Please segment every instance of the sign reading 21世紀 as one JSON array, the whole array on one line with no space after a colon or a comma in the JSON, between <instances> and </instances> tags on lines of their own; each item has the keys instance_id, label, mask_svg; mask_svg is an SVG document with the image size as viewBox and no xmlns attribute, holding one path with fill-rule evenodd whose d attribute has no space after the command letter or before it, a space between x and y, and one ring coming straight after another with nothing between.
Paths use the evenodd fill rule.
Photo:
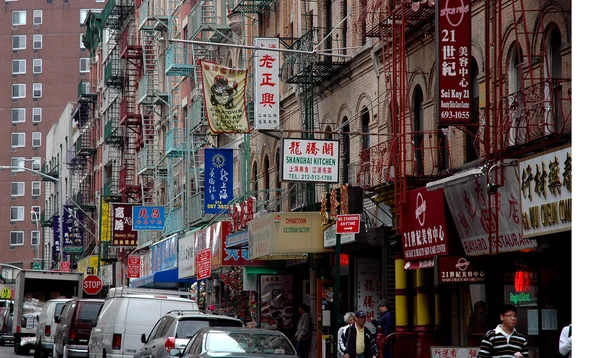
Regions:
<instances>
[{"instance_id":1,"label":"sign reading 21\u4e16\u7d00","mask_svg":"<svg viewBox=\"0 0 600 358\"><path fill-rule=\"evenodd\" d=\"M207 148L205 151L205 163L204 212L210 214L226 213L229 203L233 198L233 149Z\"/></svg>"}]
</instances>

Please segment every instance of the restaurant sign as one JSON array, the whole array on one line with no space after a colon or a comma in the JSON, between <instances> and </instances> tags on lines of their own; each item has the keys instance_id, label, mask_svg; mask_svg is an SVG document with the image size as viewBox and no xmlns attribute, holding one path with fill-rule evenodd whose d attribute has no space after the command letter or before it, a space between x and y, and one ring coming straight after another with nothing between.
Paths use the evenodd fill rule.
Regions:
<instances>
[{"instance_id":1,"label":"restaurant sign","mask_svg":"<svg viewBox=\"0 0 600 358\"><path fill-rule=\"evenodd\" d=\"M485 281L485 274L483 270L467 258L458 256L440 256L435 258L435 267L434 282L436 285L440 283L453 283L466 282L470 283L483 282Z\"/></svg>"},{"instance_id":2,"label":"restaurant sign","mask_svg":"<svg viewBox=\"0 0 600 358\"><path fill-rule=\"evenodd\" d=\"M285 138L282 142L282 181L303 182L339 183L339 141L329 140L306 139L294 138Z\"/></svg>"}]
</instances>

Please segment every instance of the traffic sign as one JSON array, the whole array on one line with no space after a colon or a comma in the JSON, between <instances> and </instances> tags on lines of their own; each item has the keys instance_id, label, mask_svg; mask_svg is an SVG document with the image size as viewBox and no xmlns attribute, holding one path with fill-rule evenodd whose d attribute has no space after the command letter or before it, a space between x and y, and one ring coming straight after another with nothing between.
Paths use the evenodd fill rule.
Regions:
<instances>
[{"instance_id":1,"label":"traffic sign","mask_svg":"<svg viewBox=\"0 0 600 358\"><path fill-rule=\"evenodd\" d=\"M83 291L89 295L96 295L102 288L102 280L96 275L88 275L88 276L84 278L82 282L83 290Z\"/></svg>"},{"instance_id":2,"label":"traffic sign","mask_svg":"<svg viewBox=\"0 0 600 358\"><path fill-rule=\"evenodd\" d=\"M60 271L66 272L70 272L70 262L68 261L61 261L60 264Z\"/></svg>"},{"instance_id":3,"label":"traffic sign","mask_svg":"<svg viewBox=\"0 0 600 358\"><path fill-rule=\"evenodd\" d=\"M351 214L349 215L337 215L336 224L336 234L354 233L360 233L360 214Z\"/></svg>"},{"instance_id":4,"label":"traffic sign","mask_svg":"<svg viewBox=\"0 0 600 358\"><path fill-rule=\"evenodd\" d=\"M37 262L33 263L33 270L41 270L41 264L40 262Z\"/></svg>"},{"instance_id":5,"label":"traffic sign","mask_svg":"<svg viewBox=\"0 0 600 358\"><path fill-rule=\"evenodd\" d=\"M10 299L11 297L11 290L9 287L5 286L0 292L0 298L3 299Z\"/></svg>"}]
</instances>

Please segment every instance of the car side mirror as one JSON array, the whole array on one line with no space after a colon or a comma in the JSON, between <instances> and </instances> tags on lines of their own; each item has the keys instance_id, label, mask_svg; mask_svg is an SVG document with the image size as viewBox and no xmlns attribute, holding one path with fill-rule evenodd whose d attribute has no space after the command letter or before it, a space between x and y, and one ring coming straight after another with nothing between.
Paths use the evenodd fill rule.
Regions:
<instances>
[{"instance_id":1,"label":"car side mirror","mask_svg":"<svg viewBox=\"0 0 600 358\"><path fill-rule=\"evenodd\" d=\"M141 342L145 344L146 342L147 344L147 341L145 333L144 332L141 336Z\"/></svg>"},{"instance_id":2,"label":"car side mirror","mask_svg":"<svg viewBox=\"0 0 600 358\"><path fill-rule=\"evenodd\" d=\"M55 316L54 322L56 323L60 323L60 316Z\"/></svg>"},{"instance_id":3,"label":"car side mirror","mask_svg":"<svg viewBox=\"0 0 600 358\"><path fill-rule=\"evenodd\" d=\"M180 357L182 355L182 351L179 349L177 348L173 348L169 350L169 355L173 356L174 357Z\"/></svg>"}]
</instances>

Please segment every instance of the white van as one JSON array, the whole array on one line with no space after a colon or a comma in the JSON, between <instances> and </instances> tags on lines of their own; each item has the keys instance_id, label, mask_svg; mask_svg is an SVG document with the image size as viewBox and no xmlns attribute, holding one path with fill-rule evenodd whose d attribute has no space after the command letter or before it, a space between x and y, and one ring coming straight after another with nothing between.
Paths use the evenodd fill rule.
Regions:
<instances>
[{"instance_id":1,"label":"white van","mask_svg":"<svg viewBox=\"0 0 600 358\"><path fill-rule=\"evenodd\" d=\"M190 294L186 292L121 287L110 289L90 336L88 347L89 358L118 358L132 357L144 345L141 341L141 335L148 332L163 315L172 310L199 311L196 302L190 299L180 297Z\"/></svg>"},{"instance_id":2,"label":"white van","mask_svg":"<svg viewBox=\"0 0 600 358\"><path fill-rule=\"evenodd\" d=\"M63 299L52 299L46 302L43 307L41 313L38 317L39 321L36 331L36 338L35 357L47 357L51 355L53 350L54 338L57 326L55 319L56 317L60 317L62 310L66 302L71 299L61 298Z\"/></svg>"}]
</instances>

